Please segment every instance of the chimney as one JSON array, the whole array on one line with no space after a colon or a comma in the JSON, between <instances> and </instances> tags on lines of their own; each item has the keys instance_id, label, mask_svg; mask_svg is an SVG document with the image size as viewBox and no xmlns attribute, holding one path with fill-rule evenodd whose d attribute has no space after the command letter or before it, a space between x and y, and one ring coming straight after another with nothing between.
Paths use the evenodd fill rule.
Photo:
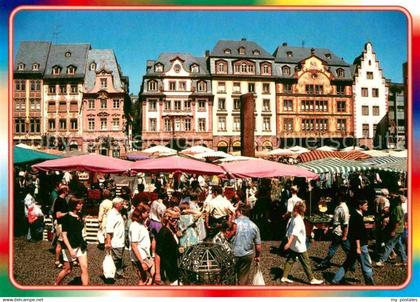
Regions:
<instances>
[{"instance_id":1,"label":"chimney","mask_svg":"<svg viewBox=\"0 0 420 302\"><path fill-rule=\"evenodd\" d=\"M209 50L206 50L205 53L205 57L208 57L210 53Z\"/></svg>"},{"instance_id":2,"label":"chimney","mask_svg":"<svg viewBox=\"0 0 420 302\"><path fill-rule=\"evenodd\" d=\"M314 54L315 53L315 49L313 48L311 48L311 54Z\"/></svg>"},{"instance_id":3,"label":"chimney","mask_svg":"<svg viewBox=\"0 0 420 302\"><path fill-rule=\"evenodd\" d=\"M242 38L241 41L246 41L246 38Z\"/></svg>"},{"instance_id":4,"label":"chimney","mask_svg":"<svg viewBox=\"0 0 420 302\"><path fill-rule=\"evenodd\" d=\"M282 45L283 47L287 47L288 46L287 42L283 42Z\"/></svg>"}]
</instances>

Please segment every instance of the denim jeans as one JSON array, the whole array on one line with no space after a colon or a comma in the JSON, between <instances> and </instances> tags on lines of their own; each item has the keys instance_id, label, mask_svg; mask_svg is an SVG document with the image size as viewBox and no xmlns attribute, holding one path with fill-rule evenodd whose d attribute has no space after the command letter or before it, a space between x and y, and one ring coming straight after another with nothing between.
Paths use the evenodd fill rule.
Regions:
<instances>
[{"instance_id":1,"label":"denim jeans","mask_svg":"<svg viewBox=\"0 0 420 302\"><path fill-rule=\"evenodd\" d=\"M333 236L331 244L328 251L327 255L320 264L323 265L328 265L333 257L336 253L339 247L340 246L341 246L346 254L346 255L349 253L350 249L350 244L349 240L347 240L343 241L341 236L339 236L335 234L333 234Z\"/></svg>"},{"instance_id":2,"label":"denim jeans","mask_svg":"<svg viewBox=\"0 0 420 302\"><path fill-rule=\"evenodd\" d=\"M374 285L373 277L372 262L369 253L367 245L361 246L361 253L359 256L357 253L357 249L355 244L352 244L350 251L343 265L339 269L333 278L332 283L340 283L344 278L346 272L354 265L356 260L360 263L365 282L365 284L370 285Z\"/></svg>"},{"instance_id":3,"label":"denim jeans","mask_svg":"<svg viewBox=\"0 0 420 302\"><path fill-rule=\"evenodd\" d=\"M402 241L402 235L404 234L400 233L402 234L397 234L393 237L392 237L386 242L384 254L383 255L380 259L383 262L387 261L394 247L397 247L398 252L402 259L403 263L407 263L407 258L404 245Z\"/></svg>"}]
</instances>

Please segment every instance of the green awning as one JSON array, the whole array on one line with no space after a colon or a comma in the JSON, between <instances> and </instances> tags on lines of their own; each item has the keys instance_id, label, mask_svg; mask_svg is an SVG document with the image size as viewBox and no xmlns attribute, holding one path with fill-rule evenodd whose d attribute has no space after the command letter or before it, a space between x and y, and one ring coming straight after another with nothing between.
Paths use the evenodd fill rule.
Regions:
<instances>
[{"instance_id":1,"label":"green awning","mask_svg":"<svg viewBox=\"0 0 420 302\"><path fill-rule=\"evenodd\" d=\"M373 167L364 164L359 161L351 160L347 160L336 158L323 158L325 159L311 161L303 163L298 164L298 166L308 169L313 172L318 174L327 173L346 173L358 171L369 170Z\"/></svg>"},{"instance_id":2,"label":"green awning","mask_svg":"<svg viewBox=\"0 0 420 302\"><path fill-rule=\"evenodd\" d=\"M22 164L38 162L46 160L61 158L62 158L62 156L54 155L47 153L33 150L14 146L13 153L13 158L14 164Z\"/></svg>"}]
</instances>

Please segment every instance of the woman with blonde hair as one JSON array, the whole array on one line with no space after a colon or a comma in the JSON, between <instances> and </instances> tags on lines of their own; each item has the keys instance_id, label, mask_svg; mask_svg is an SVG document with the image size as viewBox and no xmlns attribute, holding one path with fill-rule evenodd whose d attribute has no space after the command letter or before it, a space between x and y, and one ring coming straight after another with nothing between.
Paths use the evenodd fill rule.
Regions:
<instances>
[{"instance_id":1,"label":"woman with blonde hair","mask_svg":"<svg viewBox=\"0 0 420 302\"><path fill-rule=\"evenodd\" d=\"M304 214L306 210L305 203L302 201L295 204L293 208L292 215L288 223L286 236L288 239L288 241L284 247L284 250L290 250L284 266L283 275L280 282L287 283L293 283L293 281L288 278L288 276L297 258L302 265L311 285L318 285L323 283L325 281L314 278L312 270L310 264L310 260L307 252L306 239L306 231L304 221Z\"/></svg>"}]
</instances>

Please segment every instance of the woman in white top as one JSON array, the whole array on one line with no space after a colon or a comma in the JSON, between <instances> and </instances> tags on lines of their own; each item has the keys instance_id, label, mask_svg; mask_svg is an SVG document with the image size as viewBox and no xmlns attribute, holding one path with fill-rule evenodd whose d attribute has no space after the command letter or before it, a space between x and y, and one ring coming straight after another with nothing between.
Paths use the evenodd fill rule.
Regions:
<instances>
[{"instance_id":1,"label":"woman in white top","mask_svg":"<svg viewBox=\"0 0 420 302\"><path fill-rule=\"evenodd\" d=\"M322 284L324 280L319 280L314 278L310 264L310 260L307 252L306 239L306 232L305 225L303 219L306 208L304 202L297 202L294 207L292 212L292 216L289 221L286 235L288 239L287 243L284 247L285 250L290 250L284 266L283 273L283 277L281 278L281 282L286 283L293 283L293 281L287 278L293 266L298 258L303 267L311 285L315 285Z\"/></svg>"},{"instance_id":2,"label":"woman in white top","mask_svg":"<svg viewBox=\"0 0 420 302\"><path fill-rule=\"evenodd\" d=\"M151 256L151 242L149 232L145 224L148 218L150 209L147 205L139 205L133 212L131 216L132 223L130 225L129 232L130 248L130 257L134 268L139 278L139 282L138 285L149 285L152 283L154 272L154 262Z\"/></svg>"}]
</instances>

